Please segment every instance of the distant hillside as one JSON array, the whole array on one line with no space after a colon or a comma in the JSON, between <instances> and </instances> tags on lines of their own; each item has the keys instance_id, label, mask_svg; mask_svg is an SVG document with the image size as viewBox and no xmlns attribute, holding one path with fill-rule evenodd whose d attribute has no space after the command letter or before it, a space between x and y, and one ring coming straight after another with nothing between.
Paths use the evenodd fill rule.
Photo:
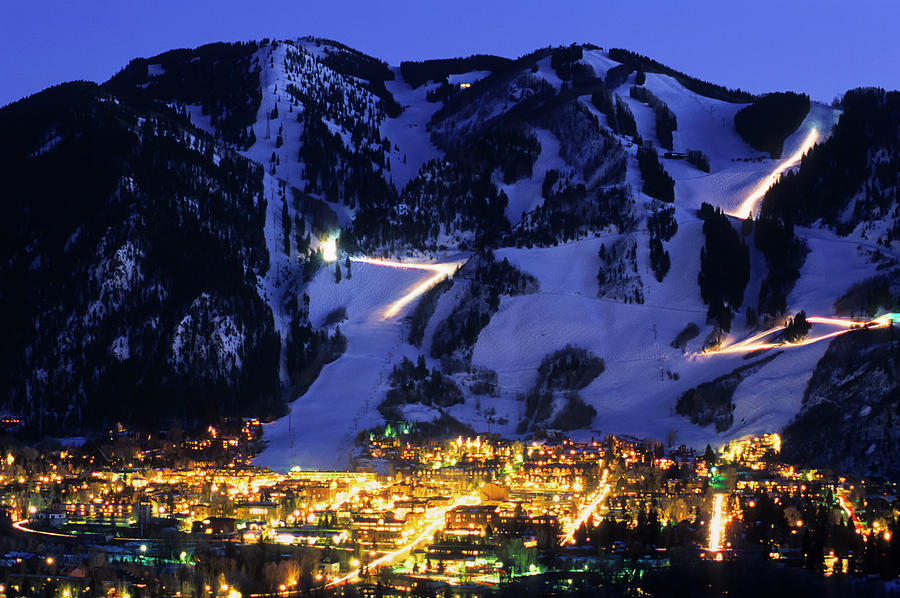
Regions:
<instances>
[{"instance_id":1,"label":"distant hillside","mask_svg":"<svg viewBox=\"0 0 900 598\"><path fill-rule=\"evenodd\" d=\"M0 125L14 141L3 149L6 217L3 221L0 270L3 304L3 374L7 408L22 414L35 433L64 434L123 421L144 423L193 420L240 413L278 413L280 409L277 363L279 347L270 309L256 292L256 278L268 269L269 257L262 234L267 204L262 192L262 167L219 145L207 135L152 112L139 112L92 85L67 83L0 110Z\"/></svg>"},{"instance_id":2,"label":"distant hillside","mask_svg":"<svg viewBox=\"0 0 900 598\"><path fill-rule=\"evenodd\" d=\"M895 450L896 442L900 435L900 340L895 329L882 330L861 330L836 339L816 367L805 393L803 409L784 432L784 448L787 458L816 467L830 467L837 471L867 472L877 475L895 477L900 474L900 461Z\"/></svg>"}]
</instances>

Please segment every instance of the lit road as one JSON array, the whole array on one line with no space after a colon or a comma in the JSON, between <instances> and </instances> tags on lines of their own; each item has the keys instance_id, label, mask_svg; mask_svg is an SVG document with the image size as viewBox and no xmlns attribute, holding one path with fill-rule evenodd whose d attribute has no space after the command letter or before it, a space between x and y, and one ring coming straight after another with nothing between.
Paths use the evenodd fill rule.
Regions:
<instances>
[{"instance_id":1,"label":"lit road","mask_svg":"<svg viewBox=\"0 0 900 598\"><path fill-rule=\"evenodd\" d=\"M581 525L585 523L594 513L600 505L608 496L611 490L611 485L607 483L608 474L608 470L604 470L600 486L594 498L580 510L575 518L571 521L567 527L567 532L559 544L563 546L569 543L574 543L574 535Z\"/></svg>"},{"instance_id":2,"label":"lit road","mask_svg":"<svg viewBox=\"0 0 900 598\"><path fill-rule=\"evenodd\" d=\"M855 529L856 533L863 533L864 529L864 525L859 520L854 511L851 503L841 494L837 494L836 497L840 506L853 524Z\"/></svg>"},{"instance_id":3,"label":"lit road","mask_svg":"<svg viewBox=\"0 0 900 598\"><path fill-rule=\"evenodd\" d=\"M709 541L708 550L712 552L718 552L722 550L725 528L722 511L724 496L723 494L715 494L713 498L713 513L710 521L709 534Z\"/></svg>"},{"instance_id":4,"label":"lit road","mask_svg":"<svg viewBox=\"0 0 900 598\"><path fill-rule=\"evenodd\" d=\"M433 264L422 264L372 258L351 258L351 261L366 263L371 265L395 268L421 270L430 272L434 274L414 287L404 295L386 307L381 317L385 320L392 318L404 307L413 301L442 280L454 274L457 268L465 262L461 261Z\"/></svg>"},{"instance_id":5,"label":"lit road","mask_svg":"<svg viewBox=\"0 0 900 598\"><path fill-rule=\"evenodd\" d=\"M760 201L770 187L776 182L778 178L783 172L799 163L803 156L819 139L819 133L817 129L812 128L800 147L790 156L781 162L766 178L761 181L745 199L741 204L737 210L730 215L734 216L741 219L745 219L752 215Z\"/></svg>"},{"instance_id":6,"label":"lit road","mask_svg":"<svg viewBox=\"0 0 900 598\"><path fill-rule=\"evenodd\" d=\"M807 317L807 323L819 325L837 327L838 330L816 336L811 336L794 343L765 341L764 338L784 330L783 326L774 327L750 337L742 341L725 346L716 350L710 350L705 354L727 354L744 353L775 348L789 348L805 346L836 337L857 328L864 327L872 329L884 328L890 326L892 322L900 322L900 314L889 313L867 322L862 322L846 318L840 318L811 316Z\"/></svg>"},{"instance_id":7,"label":"lit road","mask_svg":"<svg viewBox=\"0 0 900 598\"><path fill-rule=\"evenodd\" d=\"M394 563L413 549L431 538L435 532L443 527L446 513L457 506L478 504L479 500L475 494L470 494L457 499L447 506L433 509L427 518L427 524L423 531L407 544L395 550L368 562L368 568L370 569ZM327 588L334 587L358 579L361 568L356 568L347 574L330 582L323 587Z\"/></svg>"},{"instance_id":8,"label":"lit road","mask_svg":"<svg viewBox=\"0 0 900 598\"><path fill-rule=\"evenodd\" d=\"M77 537L70 534L66 534L39 530L34 530L25 526L30 522L26 519L12 523L12 526L17 530L21 532L45 536L66 538L71 539L77 539Z\"/></svg>"}]
</instances>

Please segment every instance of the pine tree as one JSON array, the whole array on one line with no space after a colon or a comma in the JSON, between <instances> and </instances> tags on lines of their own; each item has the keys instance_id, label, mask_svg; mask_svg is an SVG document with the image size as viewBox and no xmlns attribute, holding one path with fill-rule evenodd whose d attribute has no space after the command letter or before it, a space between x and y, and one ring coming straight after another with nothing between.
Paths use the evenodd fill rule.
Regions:
<instances>
[{"instance_id":1,"label":"pine tree","mask_svg":"<svg viewBox=\"0 0 900 598\"><path fill-rule=\"evenodd\" d=\"M287 202L282 197L282 216L283 238L283 250L286 255L290 255L290 246L291 220L289 214Z\"/></svg>"},{"instance_id":2,"label":"pine tree","mask_svg":"<svg viewBox=\"0 0 900 598\"><path fill-rule=\"evenodd\" d=\"M339 262L336 262L335 267L336 265L335 272L335 281L336 283L340 283L342 278L340 266Z\"/></svg>"}]
</instances>

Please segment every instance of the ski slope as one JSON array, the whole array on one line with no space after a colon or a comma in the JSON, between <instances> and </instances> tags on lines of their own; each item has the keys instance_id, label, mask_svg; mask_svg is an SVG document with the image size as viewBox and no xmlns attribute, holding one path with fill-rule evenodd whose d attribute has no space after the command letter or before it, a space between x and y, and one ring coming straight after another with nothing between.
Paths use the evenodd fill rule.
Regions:
<instances>
[{"instance_id":1,"label":"ski slope","mask_svg":"<svg viewBox=\"0 0 900 598\"><path fill-rule=\"evenodd\" d=\"M734 426L721 434L713 426L699 427L674 412L677 399L685 391L749 363L741 354L706 354L698 352L711 330L697 282L704 236L696 211L704 201L733 214L781 164L748 146L733 129L734 114L744 106L704 97L688 90L668 75L648 73L646 86L677 114L674 150L700 149L710 157L711 172L707 174L681 160L662 161L675 181L678 233L663 246L671 254L671 270L662 282L657 282L649 266L649 235L643 220L634 234L644 304L626 303L598 297L599 247L613 243L620 234L601 230L591 236L548 248L501 248L494 253L540 280L538 294L502 298L499 310L480 334L473 350L473 367L494 370L498 376L498 396L473 396L468 390L469 373L454 374L467 399L446 412L475 429L513 436L525 406L515 397L533 386L542 357L571 343L583 347L605 359L606 370L578 394L598 412L575 437L614 433L661 440L674 434L677 443L700 447L747 435L779 430L798 412L808 378L827 347L826 341L785 351L742 382L734 393ZM428 356L436 323L449 315L461 294L457 284L440 298L420 350L406 343L403 317L415 307L412 301L385 317L390 305L434 273L352 262L352 279L335 283L332 269L323 269L305 289L311 300L310 321L318 327L332 310L345 306L348 319L339 326L348 339L347 352L325 368L311 387L291 404L291 414L265 427L268 446L256 462L276 469L341 467L349 463L356 434L381 422L377 407L387 391L390 369L404 357ZM877 272L870 258L871 246L857 238L840 238L825 230L797 229L812 249L788 301L788 311L831 316L833 303L849 286ZM425 95L434 84L411 89L394 68L396 79L385 84L404 109L399 117L383 121L381 131L396 147L391 177L398 189L407 183L425 162L443 155L431 142L426 124L440 104L426 102ZM510 197L505 214L512 225L526 212L542 204L541 187L547 169L573 169L560 155L560 141L545 129L532 130L542 146L531 176L507 185L495 175L494 182ZM805 121L785 142L784 157L799 150L814 128L825 139L840 111L815 103ZM656 142L652 109L627 96L633 76L615 91L632 109L641 135ZM754 248L751 252L751 275L742 308L755 304L765 272L765 260ZM643 195L633 148L622 139L629 156L626 182L632 187L639 211L645 214L653 200ZM616 64L600 50L591 50L582 59L601 77ZM701 331L683 353L670 345L675 336L692 321ZM727 343L739 342L757 332L746 328L743 310L736 315ZM410 420L429 420L440 416L438 409L407 404L403 415ZM276 258L266 294L296 284L292 279L279 276ZM264 103L277 101L278 72L265 74ZM562 84L545 58L534 73L558 89ZM278 246L279 214L273 213L266 232L272 254ZM452 83L470 83L486 76L483 71L453 76ZM248 154L264 161L271 153L271 147L259 142ZM273 179L302 180L302 172L281 169ZM444 263L460 258L449 249L432 260ZM596 115L588 97L581 102ZM440 367L436 361L427 357L428 367ZM813 334L825 331L815 324Z\"/></svg>"},{"instance_id":2,"label":"ski slope","mask_svg":"<svg viewBox=\"0 0 900 598\"><path fill-rule=\"evenodd\" d=\"M322 268L307 289L310 299L310 322L321 327L330 311L339 307L347 308L347 320L338 325L348 341L347 350L338 360L324 366L320 375L304 394L290 405L290 414L266 426L264 434L269 446L257 459L257 463L277 469L299 466L303 468L335 468L347 465L355 433L378 424L380 417L377 411L378 401L385 390L392 365L405 354L413 355L403 347L403 327L394 319L382 318L385 309L402 294L431 275L427 272L382 267L363 263L353 263L351 267L352 277L336 284L333 268Z\"/></svg>"}]
</instances>

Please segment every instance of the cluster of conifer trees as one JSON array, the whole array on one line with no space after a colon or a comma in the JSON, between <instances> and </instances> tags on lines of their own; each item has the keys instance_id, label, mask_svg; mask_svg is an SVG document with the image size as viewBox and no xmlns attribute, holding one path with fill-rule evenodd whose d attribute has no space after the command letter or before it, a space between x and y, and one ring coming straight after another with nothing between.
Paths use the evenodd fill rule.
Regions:
<instances>
[{"instance_id":1,"label":"cluster of conifer trees","mask_svg":"<svg viewBox=\"0 0 900 598\"><path fill-rule=\"evenodd\" d=\"M659 159L658 155L651 143L647 142L638 148L637 159L643 182L642 192L651 197L667 202L674 202L674 180L666 171Z\"/></svg>"},{"instance_id":2,"label":"cluster of conifer trees","mask_svg":"<svg viewBox=\"0 0 900 598\"><path fill-rule=\"evenodd\" d=\"M608 52L609 57L632 70L637 70L644 73L657 73L669 75L675 79L686 88L699 94L708 97L734 103L750 102L755 99L754 95L739 89L730 89L685 74L662 64L650 58L631 51L619 48L611 48Z\"/></svg>"},{"instance_id":3,"label":"cluster of conifer trees","mask_svg":"<svg viewBox=\"0 0 900 598\"><path fill-rule=\"evenodd\" d=\"M448 358L451 367L468 367L471 359L471 351L482 329L489 323L492 316L498 310L501 296L535 293L539 287L538 281L530 275L521 271L506 260L496 261L492 252L487 251L472 257L454 278L454 284L466 284L465 289L449 316L437 324L432 341L431 356L435 358Z\"/></svg>"},{"instance_id":4,"label":"cluster of conifer trees","mask_svg":"<svg viewBox=\"0 0 900 598\"><path fill-rule=\"evenodd\" d=\"M437 368L427 369L424 356L420 355L415 364L405 356L399 365L395 366L390 376L391 388L378 408L383 417L388 421L403 420L400 406L406 404L417 404L445 408L463 402L464 398L461 391L452 378L446 376Z\"/></svg>"},{"instance_id":5,"label":"cluster of conifer trees","mask_svg":"<svg viewBox=\"0 0 900 598\"><path fill-rule=\"evenodd\" d=\"M677 120L675 115L667 105L647 88L636 85L630 88L630 97L647 104L654 110L655 118L656 136L662 146L667 149L673 150L673 133L677 128Z\"/></svg>"},{"instance_id":6,"label":"cluster of conifer trees","mask_svg":"<svg viewBox=\"0 0 900 598\"><path fill-rule=\"evenodd\" d=\"M753 147L761 151L769 152L773 158L781 158L784 140L798 128L810 110L810 101L808 95L791 92L768 93L735 114L734 121L736 131Z\"/></svg>"},{"instance_id":7,"label":"cluster of conifer trees","mask_svg":"<svg viewBox=\"0 0 900 598\"><path fill-rule=\"evenodd\" d=\"M649 242L651 267L657 280L661 283L671 267L671 259L668 251L663 248L662 242L670 240L677 231L677 223L674 217L674 208L662 208L648 216L648 229L650 233L650 238Z\"/></svg>"},{"instance_id":8,"label":"cluster of conifer trees","mask_svg":"<svg viewBox=\"0 0 900 598\"><path fill-rule=\"evenodd\" d=\"M262 96L260 85L260 65L254 61L254 55L260 46L257 42L239 43L213 43L189 50L185 49L172 50L148 59L140 58L133 60L121 71L106 83L104 87L136 108L175 112L168 106L173 101L182 105L200 105L202 114L209 116L211 123L224 140L245 148L253 144L256 138L251 126L255 123Z\"/></svg>"},{"instance_id":9,"label":"cluster of conifer trees","mask_svg":"<svg viewBox=\"0 0 900 598\"><path fill-rule=\"evenodd\" d=\"M708 318L716 322L722 330L729 332L734 311L739 309L743 302L744 291L749 281L750 273L749 248L726 215L718 209L705 203L701 206L700 215L704 222L703 227L705 242L700 254L701 269L698 278L701 296L708 307Z\"/></svg>"}]
</instances>

